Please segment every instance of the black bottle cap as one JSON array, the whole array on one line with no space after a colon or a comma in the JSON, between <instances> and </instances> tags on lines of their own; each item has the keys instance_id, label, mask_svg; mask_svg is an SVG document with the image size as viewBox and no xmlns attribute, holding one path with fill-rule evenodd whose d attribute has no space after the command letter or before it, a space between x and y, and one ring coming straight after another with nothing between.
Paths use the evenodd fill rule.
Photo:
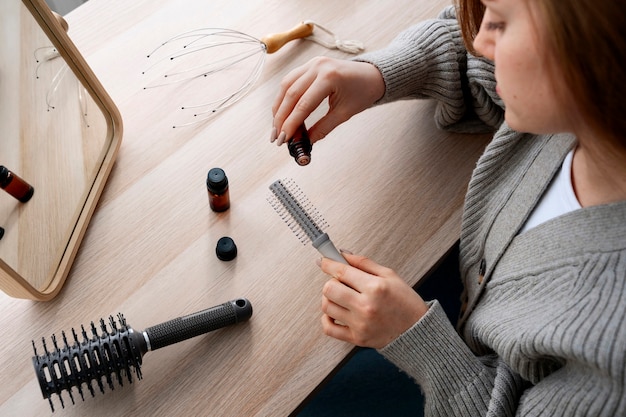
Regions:
<instances>
[{"instance_id":1,"label":"black bottle cap","mask_svg":"<svg viewBox=\"0 0 626 417\"><path fill-rule=\"evenodd\" d=\"M226 236L219 239L217 243L216 250L216 254L218 258L223 261L230 261L234 259L237 255L237 248L232 238Z\"/></svg>"},{"instance_id":2,"label":"black bottle cap","mask_svg":"<svg viewBox=\"0 0 626 417\"><path fill-rule=\"evenodd\" d=\"M4 228L0 227L0 238L1 240L4 235L5 231L5 229Z\"/></svg>"},{"instance_id":3,"label":"black bottle cap","mask_svg":"<svg viewBox=\"0 0 626 417\"><path fill-rule=\"evenodd\" d=\"M0 185L3 189L10 181L9 170L5 167L1 165L0 166Z\"/></svg>"},{"instance_id":4,"label":"black bottle cap","mask_svg":"<svg viewBox=\"0 0 626 417\"><path fill-rule=\"evenodd\" d=\"M215 194L220 194L224 192L228 187L228 180L224 171L220 168L212 168L208 172L206 184L209 191Z\"/></svg>"}]
</instances>

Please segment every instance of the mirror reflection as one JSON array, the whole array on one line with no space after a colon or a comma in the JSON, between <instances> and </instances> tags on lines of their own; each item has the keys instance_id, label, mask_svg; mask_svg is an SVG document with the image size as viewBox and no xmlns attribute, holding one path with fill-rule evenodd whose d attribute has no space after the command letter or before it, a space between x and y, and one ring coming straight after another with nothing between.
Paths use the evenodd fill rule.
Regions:
<instances>
[{"instance_id":1,"label":"mirror reflection","mask_svg":"<svg viewBox=\"0 0 626 417\"><path fill-rule=\"evenodd\" d=\"M46 0L47 5L55 12L61 15L65 15L75 8L86 2L88 0Z\"/></svg>"},{"instance_id":2,"label":"mirror reflection","mask_svg":"<svg viewBox=\"0 0 626 417\"><path fill-rule=\"evenodd\" d=\"M107 121L101 110L58 52L21 0L1 0L0 5L0 55L0 164L34 187L33 197L23 203L5 190L0 190L0 225L5 231L0 241L0 263L5 271L9 269L24 278L35 288L45 288L53 279L109 146Z\"/></svg>"}]
</instances>

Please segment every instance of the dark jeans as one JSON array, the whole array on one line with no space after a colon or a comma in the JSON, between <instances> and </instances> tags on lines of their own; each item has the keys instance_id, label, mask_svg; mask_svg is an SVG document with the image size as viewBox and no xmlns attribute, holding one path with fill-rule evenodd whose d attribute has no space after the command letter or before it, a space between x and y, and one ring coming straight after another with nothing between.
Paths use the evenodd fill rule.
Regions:
<instances>
[{"instance_id":1,"label":"dark jeans","mask_svg":"<svg viewBox=\"0 0 626 417\"><path fill-rule=\"evenodd\" d=\"M419 387L413 380L384 358L376 350L361 348L355 354L319 392L295 415L299 417L382 417L423 416L424 400ZM417 290L424 300L438 299L453 324L456 322L459 312L462 287L458 270L458 245L452 251Z\"/></svg>"}]
</instances>

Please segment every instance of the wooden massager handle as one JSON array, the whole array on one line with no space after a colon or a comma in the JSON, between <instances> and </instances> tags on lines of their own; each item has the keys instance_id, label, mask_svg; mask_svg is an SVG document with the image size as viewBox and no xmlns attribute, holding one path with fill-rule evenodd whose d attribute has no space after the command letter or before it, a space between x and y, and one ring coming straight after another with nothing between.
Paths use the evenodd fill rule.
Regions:
<instances>
[{"instance_id":1,"label":"wooden massager handle","mask_svg":"<svg viewBox=\"0 0 626 417\"><path fill-rule=\"evenodd\" d=\"M276 52L287 43L293 40L305 38L313 34L314 25L310 23L305 23L303 22L293 28L285 32L269 34L261 38L261 42L266 46L266 52L269 54Z\"/></svg>"}]
</instances>

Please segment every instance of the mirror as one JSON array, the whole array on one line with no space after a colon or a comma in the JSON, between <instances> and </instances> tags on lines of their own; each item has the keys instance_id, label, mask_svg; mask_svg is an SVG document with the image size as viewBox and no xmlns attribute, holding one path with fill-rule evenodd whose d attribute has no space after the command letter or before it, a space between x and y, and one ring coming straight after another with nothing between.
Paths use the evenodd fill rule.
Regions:
<instances>
[{"instance_id":1,"label":"mirror","mask_svg":"<svg viewBox=\"0 0 626 417\"><path fill-rule=\"evenodd\" d=\"M5 230L0 242L0 289L12 297L49 301L62 287L119 148L121 137L121 119L118 111L68 36L65 21L49 9L44 0L1 0L0 5L0 104L0 164L24 180L34 188L34 195L26 202L21 202L4 189L0 191L0 226Z\"/></svg>"}]
</instances>

